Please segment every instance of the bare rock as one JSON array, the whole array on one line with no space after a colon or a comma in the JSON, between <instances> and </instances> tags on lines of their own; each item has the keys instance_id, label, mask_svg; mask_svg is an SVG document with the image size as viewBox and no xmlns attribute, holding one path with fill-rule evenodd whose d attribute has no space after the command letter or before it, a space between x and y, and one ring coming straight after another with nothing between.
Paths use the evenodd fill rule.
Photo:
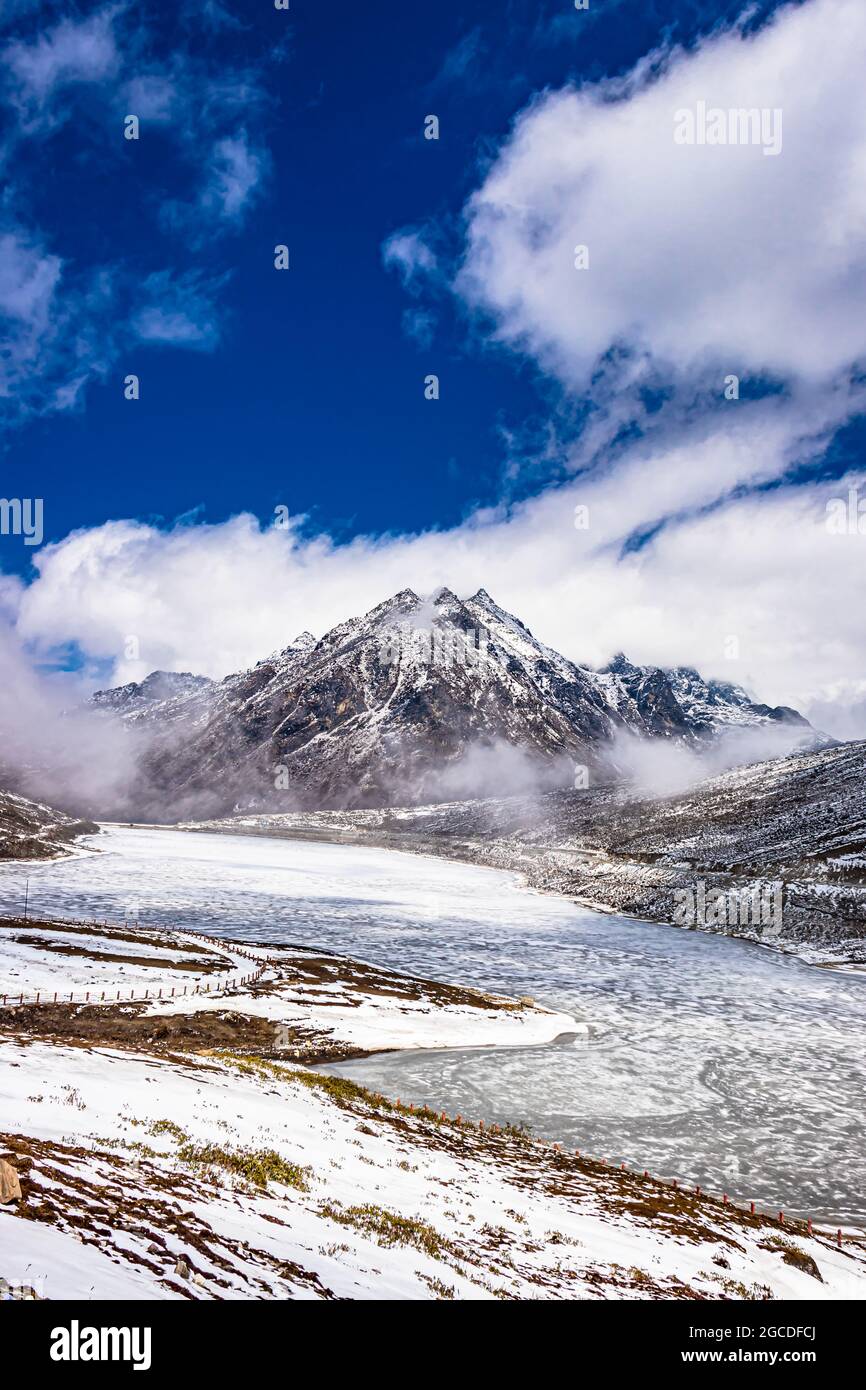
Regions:
<instances>
[{"instance_id":1,"label":"bare rock","mask_svg":"<svg viewBox=\"0 0 866 1390\"><path fill-rule=\"evenodd\" d=\"M15 1168L7 1161L0 1158L0 1205L22 1200L22 1195L19 1178Z\"/></svg>"}]
</instances>

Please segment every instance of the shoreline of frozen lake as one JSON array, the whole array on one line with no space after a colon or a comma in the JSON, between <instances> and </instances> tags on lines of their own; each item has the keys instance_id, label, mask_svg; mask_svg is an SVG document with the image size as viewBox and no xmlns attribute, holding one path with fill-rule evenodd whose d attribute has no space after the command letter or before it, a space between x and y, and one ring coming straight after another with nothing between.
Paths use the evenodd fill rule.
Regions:
<instances>
[{"instance_id":1,"label":"shoreline of frozen lake","mask_svg":"<svg viewBox=\"0 0 866 1390\"><path fill-rule=\"evenodd\" d=\"M113 826L90 842L102 852L49 863L0 865L0 901L5 911L18 910L28 876L32 912L176 925L263 942L308 945L441 980L511 995L528 995L587 1026L586 1037L537 1047L381 1055L338 1066L339 1071L388 1094L499 1123L526 1121L535 1133L603 1157L823 1220L854 1225L866 1224L866 1130L861 1109L866 1071L863 1043L864 977L820 970L746 942L598 913L567 900L525 889L515 873L369 847Z\"/></svg>"}]
</instances>

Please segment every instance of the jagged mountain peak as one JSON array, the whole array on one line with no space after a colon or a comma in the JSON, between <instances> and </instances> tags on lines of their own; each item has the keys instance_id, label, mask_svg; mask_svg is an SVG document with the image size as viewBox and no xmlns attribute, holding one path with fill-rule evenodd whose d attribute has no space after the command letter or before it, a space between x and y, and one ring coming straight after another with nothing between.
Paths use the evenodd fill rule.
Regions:
<instances>
[{"instance_id":1,"label":"jagged mountain peak","mask_svg":"<svg viewBox=\"0 0 866 1390\"><path fill-rule=\"evenodd\" d=\"M95 692L91 699L95 705L116 707L120 704L148 704L168 700L177 696L206 688L213 683L209 677L186 672L154 670L140 682L131 682L124 686L109 688Z\"/></svg>"},{"instance_id":2,"label":"jagged mountain peak","mask_svg":"<svg viewBox=\"0 0 866 1390\"><path fill-rule=\"evenodd\" d=\"M339 625L326 635L326 641L335 633L358 627L362 623L374 623L381 619L387 620L413 613L423 606L423 600L410 588L405 588L368 611L363 618L355 618Z\"/></svg>"},{"instance_id":3,"label":"jagged mountain peak","mask_svg":"<svg viewBox=\"0 0 866 1390\"><path fill-rule=\"evenodd\" d=\"M602 672L622 676L632 676L647 668L640 668L630 661L623 651L618 651L604 667L600 668Z\"/></svg>"},{"instance_id":4,"label":"jagged mountain peak","mask_svg":"<svg viewBox=\"0 0 866 1390\"><path fill-rule=\"evenodd\" d=\"M686 679L702 682L702 678L697 670L692 666L680 664L674 667L668 668L668 674L680 676Z\"/></svg>"},{"instance_id":5,"label":"jagged mountain peak","mask_svg":"<svg viewBox=\"0 0 866 1390\"><path fill-rule=\"evenodd\" d=\"M262 667L282 664L296 660L311 651L316 646L316 640L310 632L306 631L298 636L287 646L271 653L268 657L262 659L257 662L254 669L258 669Z\"/></svg>"}]
</instances>

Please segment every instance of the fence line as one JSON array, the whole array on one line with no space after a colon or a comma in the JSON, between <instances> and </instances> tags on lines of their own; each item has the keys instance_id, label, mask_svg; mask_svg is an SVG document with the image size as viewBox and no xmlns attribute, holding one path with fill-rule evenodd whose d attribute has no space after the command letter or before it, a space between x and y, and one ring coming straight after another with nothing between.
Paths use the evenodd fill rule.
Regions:
<instances>
[{"instance_id":1,"label":"fence line","mask_svg":"<svg viewBox=\"0 0 866 1390\"><path fill-rule=\"evenodd\" d=\"M142 991L133 989L129 993L113 987L99 992L95 990L54 991L46 990L6 993L0 996L0 1007L16 1007L63 1003L94 1004L106 1002L154 1001L208 994L217 997L254 982L272 962L268 956L262 957L222 939L180 928L158 927L154 930L174 933L177 937L200 941L230 957L236 956L257 964L257 969L245 976L228 978L221 986L212 987L210 982L193 986L164 986L155 991L149 987ZM120 924L99 923L95 920L52 918L44 921L44 925L79 925L95 928L120 929Z\"/></svg>"},{"instance_id":2,"label":"fence line","mask_svg":"<svg viewBox=\"0 0 866 1390\"><path fill-rule=\"evenodd\" d=\"M834 1231L817 1227L811 1218L787 1218L781 1209L776 1215L757 1210L755 1201L749 1202L748 1214L744 1204L734 1201L725 1191L720 1199L702 1190L700 1185L691 1186L676 1179L665 1178L650 1174L649 1170L636 1171L628 1169L624 1161L617 1168L605 1159L595 1158L576 1149L573 1153L573 1157L583 1162L597 1165L612 1174L625 1173L638 1180L649 1182L682 1193L683 1197L693 1196L708 1202L716 1202L739 1213L751 1215L759 1222L778 1226L786 1231L833 1243L841 1250L843 1246L843 1234L840 1227ZM478 1129L479 1134L497 1135L505 1132L500 1125L468 1120L458 1113L454 1118L443 1111L438 1115L426 1106L417 1108L411 1103L405 1106L399 1098L387 1102L400 1112L438 1123L447 1123L463 1129ZM566 1152L561 1143L540 1139L530 1139L528 1143L568 1159L572 1154ZM373 1095L374 1102L385 1100L385 1096Z\"/></svg>"}]
</instances>

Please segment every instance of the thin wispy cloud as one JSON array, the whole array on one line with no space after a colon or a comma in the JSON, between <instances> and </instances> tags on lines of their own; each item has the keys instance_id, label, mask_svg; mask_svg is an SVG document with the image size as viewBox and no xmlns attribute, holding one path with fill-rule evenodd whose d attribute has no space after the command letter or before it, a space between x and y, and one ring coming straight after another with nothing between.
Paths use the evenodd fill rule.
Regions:
<instances>
[{"instance_id":1,"label":"thin wispy cloud","mask_svg":"<svg viewBox=\"0 0 866 1390\"><path fill-rule=\"evenodd\" d=\"M69 88L79 85L103 83L119 72L121 61L114 30L115 21L122 7L112 5L82 19L61 18L54 27L30 40L16 39L9 41L0 51L0 65L5 75L6 99L16 110L24 132L30 134L52 129L69 114L69 107L62 103Z\"/></svg>"},{"instance_id":2,"label":"thin wispy cloud","mask_svg":"<svg viewBox=\"0 0 866 1390\"><path fill-rule=\"evenodd\" d=\"M131 320L132 333L142 342L167 346L180 346L208 351L215 347L219 339L220 325L217 303L222 280L209 280L198 272L188 272L178 276L169 271L158 271L149 276L142 287L142 304L134 313Z\"/></svg>"},{"instance_id":3,"label":"thin wispy cloud","mask_svg":"<svg viewBox=\"0 0 866 1390\"><path fill-rule=\"evenodd\" d=\"M6 425L81 406L89 383L104 379L126 345L134 342L209 351L220 341L224 316L219 297L227 276L218 269L205 277L196 261L197 251L221 231L237 231L262 188L271 164L261 123L266 107L264 66L229 62L188 39L166 46L151 10L118 3L65 13L20 3L4 10L7 37L0 44L0 112L4 116L0 152L6 183L0 234L0 314L7 349L0 363L0 413ZM40 227L31 210L42 177L50 177L57 142L74 123L77 159L92 154L99 163L143 147L123 141L124 123L130 114L139 122L139 142L158 136L165 155L166 189L195 179L194 196L183 201L150 184L143 188L140 214L154 225L153 265L131 267L124 257L124 236L104 238L98 259L83 259L56 227ZM231 13L215 11L213 18L226 29Z\"/></svg>"},{"instance_id":4,"label":"thin wispy cloud","mask_svg":"<svg viewBox=\"0 0 866 1390\"><path fill-rule=\"evenodd\" d=\"M382 255L385 266L397 270L407 288L414 287L419 281L432 276L437 271L438 263L436 254L419 230L408 228L394 233L387 238L382 247Z\"/></svg>"},{"instance_id":5,"label":"thin wispy cloud","mask_svg":"<svg viewBox=\"0 0 866 1390\"><path fill-rule=\"evenodd\" d=\"M484 45L481 26L476 26L465 34L446 55L434 81L434 86L463 82L477 67L484 51Z\"/></svg>"},{"instance_id":6,"label":"thin wispy cloud","mask_svg":"<svg viewBox=\"0 0 866 1390\"><path fill-rule=\"evenodd\" d=\"M65 265L61 257L48 250L36 234L14 225L0 233L0 320L5 348L0 356L0 411L10 423L55 410L67 410L77 405L86 380L102 375L113 355L115 285L110 274L101 269L80 273Z\"/></svg>"}]
</instances>

